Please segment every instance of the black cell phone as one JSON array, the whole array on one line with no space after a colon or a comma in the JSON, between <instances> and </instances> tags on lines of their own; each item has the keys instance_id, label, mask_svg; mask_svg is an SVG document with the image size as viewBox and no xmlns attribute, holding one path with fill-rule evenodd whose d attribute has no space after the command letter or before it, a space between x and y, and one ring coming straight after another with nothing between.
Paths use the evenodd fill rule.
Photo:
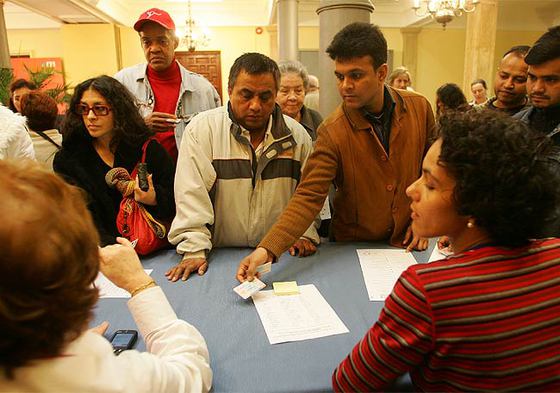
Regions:
<instances>
[{"instance_id":1,"label":"black cell phone","mask_svg":"<svg viewBox=\"0 0 560 393\"><path fill-rule=\"evenodd\" d=\"M147 164L145 163L139 163L138 166L138 172L139 188L144 192L148 191L149 187L148 178L147 180L148 175L147 168Z\"/></svg>"},{"instance_id":2,"label":"black cell phone","mask_svg":"<svg viewBox=\"0 0 560 393\"><path fill-rule=\"evenodd\" d=\"M137 340L138 334L137 330L117 330L112 336L110 341L113 347L114 353L118 355L123 351L132 348Z\"/></svg>"}]
</instances>

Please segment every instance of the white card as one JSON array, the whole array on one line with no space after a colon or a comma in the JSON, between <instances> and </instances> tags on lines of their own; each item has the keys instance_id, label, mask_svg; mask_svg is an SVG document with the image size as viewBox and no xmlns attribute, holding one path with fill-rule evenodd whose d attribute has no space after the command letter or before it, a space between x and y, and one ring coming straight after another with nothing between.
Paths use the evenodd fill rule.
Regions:
<instances>
[{"instance_id":1,"label":"white card","mask_svg":"<svg viewBox=\"0 0 560 393\"><path fill-rule=\"evenodd\" d=\"M256 273L260 273L261 276L271 271L271 268L272 262L268 262L257 267Z\"/></svg>"},{"instance_id":2,"label":"white card","mask_svg":"<svg viewBox=\"0 0 560 393\"><path fill-rule=\"evenodd\" d=\"M262 289L266 287L266 284L265 284L257 278L254 278L254 280L250 282L251 281L246 281L232 289L245 300Z\"/></svg>"}]
</instances>

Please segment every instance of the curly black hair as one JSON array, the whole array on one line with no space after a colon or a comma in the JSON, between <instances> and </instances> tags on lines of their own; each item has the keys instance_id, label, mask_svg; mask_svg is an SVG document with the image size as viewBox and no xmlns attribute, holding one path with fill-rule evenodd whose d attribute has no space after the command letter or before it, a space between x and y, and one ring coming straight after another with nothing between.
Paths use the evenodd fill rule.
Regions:
<instances>
[{"instance_id":1,"label":"curly black hair","mask_svg":"<svg viewBox=\"0 0 560 393\"><path fill-rule=\"evenodd\" d=\"M114 125L114 135L110 145L113 152L121 142L132 146L140 146L154 133L146 125L137 108L135 99L130 93L127 88L115 79L106 75L101 76L89 79L79 84L75 89L70 104L70 109L67 113L63 128L63 133L64 137L63 144L63 148L69 148L77 144L81 144L85 140L91 142L93 138L89 134L83 120L83 117L76 112L76 108L86 90L92 89L102 95L108 103L112 110Z\"/></svg>"},{"instance_id":2,"label":"curly black hair","mask_svg":"<svg viewBox=\"0 0 560 393\"><path fill-rule=\"evenodd\" d=\"M345 60L358 57L369 56L372 58L372 63L375 70L383 64L387 63L387 44L386 40L378 26L373 24L360 22L356 22L346 26L336 34L326 51L330 58L334 60L339 59Z\"/></svg>"},{"instance_id":3,"label":"curly black hair","mask_svg":"<svg viewBox=\"0 0 560 393\"><path fill-rule=\"evenodd\" d=\"M560 153L547 136L531 131L526 125L503 114L487 110L462 113L456 112L443 115L439 122L439 136L442 142L439 164L445 167L456 181L454 192L454 203L459 214L473 217L477 225L486 230L492 240L499 245L511 247L526 244L530 238L542 237L545 228L557 222L560 191Z\"/></svg>"}]
</instances>

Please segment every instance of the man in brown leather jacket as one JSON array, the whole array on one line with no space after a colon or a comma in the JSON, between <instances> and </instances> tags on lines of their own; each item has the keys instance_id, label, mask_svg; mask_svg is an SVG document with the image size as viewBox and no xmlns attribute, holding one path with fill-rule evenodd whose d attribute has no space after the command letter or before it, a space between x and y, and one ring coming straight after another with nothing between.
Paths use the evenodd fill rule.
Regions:
<instances>
[{"instance_id":1,"label":"man in brown leather jacket","mask_svg":"<svg viewBox=\"0 0 560 393\"><path fill-rule=\"evenodd\" d=\"M385 85L387 73L387 43L378 27L367 23L352 23L336 34L326 51L335 63L335 75L338 80L338 90L344 102L320 125L314 152L310 156L301 182L287 207L254 252L241 262L237 275L238 280L252 279L256 266L280 256L308 227L322 207L331 183L335 183L334 213L331 224L331 237L336 241L389 241L392 245L421 250L427 248L427 239L417 238L410 228L410 202L405 193L406 188L420 176L423 157L427 150L435 127L432 109L425 97L413 92L395 90Z\"/></svg>"}]
</instances>

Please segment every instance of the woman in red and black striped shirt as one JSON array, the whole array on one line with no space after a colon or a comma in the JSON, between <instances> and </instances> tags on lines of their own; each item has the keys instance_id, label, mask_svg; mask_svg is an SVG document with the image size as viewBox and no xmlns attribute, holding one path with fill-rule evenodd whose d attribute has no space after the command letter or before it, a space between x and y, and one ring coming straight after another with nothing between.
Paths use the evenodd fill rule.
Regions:
<instances>
[{"instance_id":1,"label":"woman in red and black striped shirt","mask_svg":"<svg viewBox=\"0 0 560 393\"><path fill-rule=\"evenodd\" d=\"M440 137L431 147L424 160L421 177L407 189L411 202L413 231L422 237L449 236L455 255L433 263L412 266L400 276L378 320L333 373L333 388L337 391L370 391L384 389L401 374L409 372L416 388L423 391L478 391L483 390L560 391L560 239L528 240L542 236L546 227L554 227L560 187L560 164L550 141L532 132L523 125L499 114L483 111L445 116L440 120Z\"/></svg>"}]
</instances>

